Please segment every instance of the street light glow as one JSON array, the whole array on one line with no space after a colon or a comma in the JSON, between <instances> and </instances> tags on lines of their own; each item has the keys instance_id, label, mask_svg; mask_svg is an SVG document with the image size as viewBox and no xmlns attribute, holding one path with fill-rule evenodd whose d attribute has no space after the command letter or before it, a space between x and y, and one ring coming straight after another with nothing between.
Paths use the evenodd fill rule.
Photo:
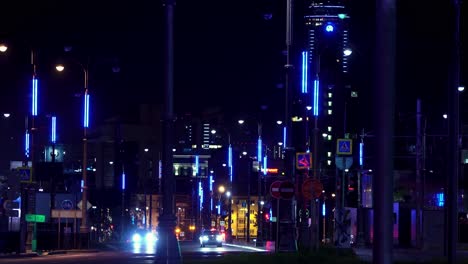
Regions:
<instances>
[{"instance_id":1,"label":"street light glow","mask_svg":"<svg viewBox=\"0 0 468 264\"><path fill-rule=\"evenodd\" d=\"M345 50L344 48L343 55L346 56L350 56L352 54L352 50L348 48L346 48Z\"/></svg>"},{"instance_id":2,"label":"street light glow","mask_svg":"<svg viewBox=\"0 0 468 264\"><path fill-rule=\"evenodd\" d=\"M241 119L239 120L238 121L239 124L244 124L245 120Z\"/></svg>"},{"instance_id":3,"label":"street light glow","mask_svg":"<svg viewBox=\"0 0 468 264\"><path fill-rule=\"evenodd\" d=\"M57 66L55 67L57 71L62 72L64 69L65 68L64 65L60 64L57 64L59 65L55 65Z\"/></svg>"},{"instance_id":4,"label":"street light glow","mask_svg":"<svg viewBox=\"0 0 468 264\"><path fill-rule=\"evenodd\" d=\"M446 119L448 118L448 115L447 114L443 114L443 118Z\"/></svg>"},{"instance_id":5,"label":"street light glow","mask_svg":"<svg viewBox=\"0 0 468 264\"><path fill-rule=\"evenodd\" d=\"M458 91L462 92L463 90L464 92L465 87L463 86L459 86L458 89Z\"/></svg>"},{"instance_id":6,"label":"street light glow","mask_svg":"<svg viewBox=\"0 0 468 264\"><path fill-rule=\"evenodd\" d=\"M282 120L278 120L275 122L279 125L281 125L283 123Z\"/></svg>"},{"instance_id":7,"label":"street light glow","mask_svg":"<svg viewBox=\"0 0 468 264\"><path fill-rule=\"evenodd\" d=\"M220 193L224 193L225 191L225 187L222 185L221 184L218 188L218 190Z\"/></svg>"},{"instance_id":8,"label":"street light glow","mask_svg":"<svg viewBox=\"0 0 468 264\"><path fill-rule=\"evenodd\" d=\"M4 44L0 44L0 52L2 52L2 53L7 51L8 47Z\"/></svg>"},{"instance_id":9,"label":"street light glow","mask_svg":"<svg viewBox=\"0 0 468 264\"><path fill-rule=\"evenodd\" d=\"M211 129L211 134L216 134L216 130L214 128L212 131Z\"/></svg>"},{"instance_id":10,"label":"street light glow","mask_svg":"<svg viewBox=\"0 0 468 264\"><path fill-rule=\"evenodd\" d=\"M10 113L5 113L2 115L6 118L9 118L10 117Z\"/></svg>"}]
</instances>

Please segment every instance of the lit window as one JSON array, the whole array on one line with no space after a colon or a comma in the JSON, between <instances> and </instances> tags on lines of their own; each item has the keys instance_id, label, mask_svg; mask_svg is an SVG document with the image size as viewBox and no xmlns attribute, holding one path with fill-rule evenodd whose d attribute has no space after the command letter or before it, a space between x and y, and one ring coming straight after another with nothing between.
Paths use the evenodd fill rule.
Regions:
<instances>
[{"instance_id":1,"label":"lit window","mask_svg":"<svg viewBox=\"0 0 468 264\"><path fill-rule=\"evenodd\" d=\"M327 152L327 157L331 157L332 153L331 152Z\"/></svg>"},{"instance_id":2,"label":"lit window","mask_svg":"<svg viewBox=\"0 0 468 264\"><path fill-rule=\"evenodd\" d=\"M328 106L331 107L332 105L332 101L328 101Z\"/></svg>"},{"instance_id":3,"label":"lit window","mask_svg":"<svg viewBox=\"0 0 468 264\"><path fill-rule=\"evenodd\" d=\"M332 110L330 108L328 111L328 115L332 115Z\"/></svg>"},{"instance_id":4,"label":"lit window","mask_svg":"<svg viewBox=\"0 0 468 264\"><path fill-rule=\"evenodd\" d=\"M332 98L332 93L328 93L328 98Z\"/></svg>"},{"instance_id":5,"label":"lit window","mask_svg":"<svg viewBox=\"0 0 468 264\"><path fill-rule=\"evenodd\" d=\"M332 135L328 135L328 140L331 141L332 139Z\"/></svg>"},{"instance_id":6,"label":"lit window","mask_svg":"<svg viewBox=\"0 0 468 264\"><path fill-rule=\"evenodd\" d=\"M330 166L332 162L331 160L327 160L327 165L329 165Z\"/></svg>"},{"instance_id":7,"label":"lit window","mask_svg":"<svg viewBox=\"0 0 468 264\"><path fill-rule=\"evenodd\" d=\"M329 133L330 132L332 131L332 127L330 126L329 125L327 129Z\"/></svg>"}]
</instances>

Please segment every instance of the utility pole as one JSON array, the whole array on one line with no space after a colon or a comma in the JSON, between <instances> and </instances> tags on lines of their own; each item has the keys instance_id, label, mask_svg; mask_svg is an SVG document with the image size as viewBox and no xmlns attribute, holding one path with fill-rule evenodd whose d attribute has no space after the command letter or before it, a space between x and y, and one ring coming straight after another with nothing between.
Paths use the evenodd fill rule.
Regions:
<instances>
[{"instance_id":1,"label":"utility pole","mask_svg":"<svg viewBox=\"0 0 468 264\"><path fill-rule=\"evenodd\" d=\"M293 40L293 0L286 0L286 63L284 67L285 69L285 117L284 124L285 122L284 131L284 165L288 179L294 183L294 176L295 172L294 165L294 148L292 142L292 122L291 117L292 87L291 83L293 67L291 60L291 52ZM284 206L282 206L282 216L277 211L277 230L282 233L276 237L280 238L275 242L279 250L280 239L289 240L282 243L288 245L290 249L297 250L297 238L293 235L291 239L291 233L296 234L296 226L295 222L296 216L296 212L295 208L296 202L294 198L290 201L284 201ZM285 229L283 230L279 227L283 220Z\"/></svg>"},{"instance_id":2,"label":"utility pole","mask_svg":"<svg viewBox=\"0 0 468 264\"><path fill-rule=\"evenodd\" d=\"M421 113L421 99L417 99L416 120L416 181L416 246L421 249L423 240L422 239L423 230L422 227L422 210L423 206L422 185L421 175L422 171L422 161L423 157L422 150L422 137L421 118L422 114Z\"/></svg>"},{"instance_id":3,"label":"utility pole","mask_svg":"<svg viewBox=\"0 0 468 264\"><path fill-rule=\"evenodd\" d=\"M460 30L460 5L459 0L451 0L450 12L453 24L453 35L450 62L450 71L451 75L449 81L449 104L450 108L449 115L449 135L448 139L449 149L448 157L447 198L446 209L447 215L446 222L447 260L449 264L455 264L457 259L456 255L456 251L458 239L458 178L459 154L459 93L458 88L460 84Z\"/></svg>"},{"instance_id":4,"label":"utility pole","mask_svg":"<svg viewBox=\"0 0 468 264\"><path fill-rule=\"evenodd\" d=\"M172 149L174 141L173 135L174 131L173 96L174 92L174 18L175 0L165 0L163 3L164 9L165 29L163 38L164 42L164 63L165 67L164 84L165 106L164 104L162 140L163 144L162 163L163 199L163 210L162 214L159 218L160 236L157 246L156 263L179 264L182 262L179 244L174 232L177 218L174 214L174 208L175 178L173 174L173 156Z\"/></svg>"},{"instance_id":5,"label":"utility pole","mask_svg":"<svg viewBox=\"0 0 468 264\"><path fill-rule=\"evenodd\" d=\"M375 184L374 192L374 229L378 232L374 232L373 259L373 264L389 264L393 263L393 238L392 234L393 222L393 157L394 149L393 145L394 125L395 65L396 35L396 7L395 0L378 0L376 3L376 40L375 67L376 71L374 88L375 118L376 132L377 142L375 152L378 158L376 164L376 171L374 180Z\"/></svg>"}]
</instances>

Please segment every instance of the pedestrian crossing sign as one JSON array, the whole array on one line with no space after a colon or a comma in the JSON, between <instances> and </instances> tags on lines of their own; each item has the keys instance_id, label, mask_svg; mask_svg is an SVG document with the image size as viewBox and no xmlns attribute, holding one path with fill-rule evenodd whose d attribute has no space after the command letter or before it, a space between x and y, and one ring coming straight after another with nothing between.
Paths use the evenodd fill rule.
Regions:
<instances>
[{"instance_id":1,"label":"pedestrian crossing sign","mask_svg":"<svg viewBox=\"0 0 468 264\"><path fill-rule=\"evenodd\" d=\"M338 139L337 142L337 154L340 155L352 155L352 139Z\"/></svg>"}]
</instances>

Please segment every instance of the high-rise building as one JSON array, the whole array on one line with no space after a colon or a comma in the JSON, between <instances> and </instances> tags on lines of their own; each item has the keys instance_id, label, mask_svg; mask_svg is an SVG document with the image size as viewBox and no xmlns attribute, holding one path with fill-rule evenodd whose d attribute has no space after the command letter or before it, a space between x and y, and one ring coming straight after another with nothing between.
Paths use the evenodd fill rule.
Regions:
<instances>
[{"instance_id":1,"label":"high-rise building","mask_svg":"<svg viewBox=\"0 0 468 264\"><path fill-rule=\"evenodd\" d=\"M357 128L353 127L354 122L350 121L354 111L357 111L355 106L358 94L350 84L349 71L349 59L352 52L349 40L349 24L350 16L344 1L339 0L319 1L311 0L306 2L306 8L304 14L304 39L302 49L301 95L302 107L307 106L307 116L311 121L309 127L309 139L313 136L312 131L319 131L318 140L319 149L317 155L318 166L322 168L330 168L330 173L334 172L334 158L336 154L336 139L345 137L348 133L356 133ZM306 144L307 150L312 151L312 140Z\"/></svg>"}]
</instances>

